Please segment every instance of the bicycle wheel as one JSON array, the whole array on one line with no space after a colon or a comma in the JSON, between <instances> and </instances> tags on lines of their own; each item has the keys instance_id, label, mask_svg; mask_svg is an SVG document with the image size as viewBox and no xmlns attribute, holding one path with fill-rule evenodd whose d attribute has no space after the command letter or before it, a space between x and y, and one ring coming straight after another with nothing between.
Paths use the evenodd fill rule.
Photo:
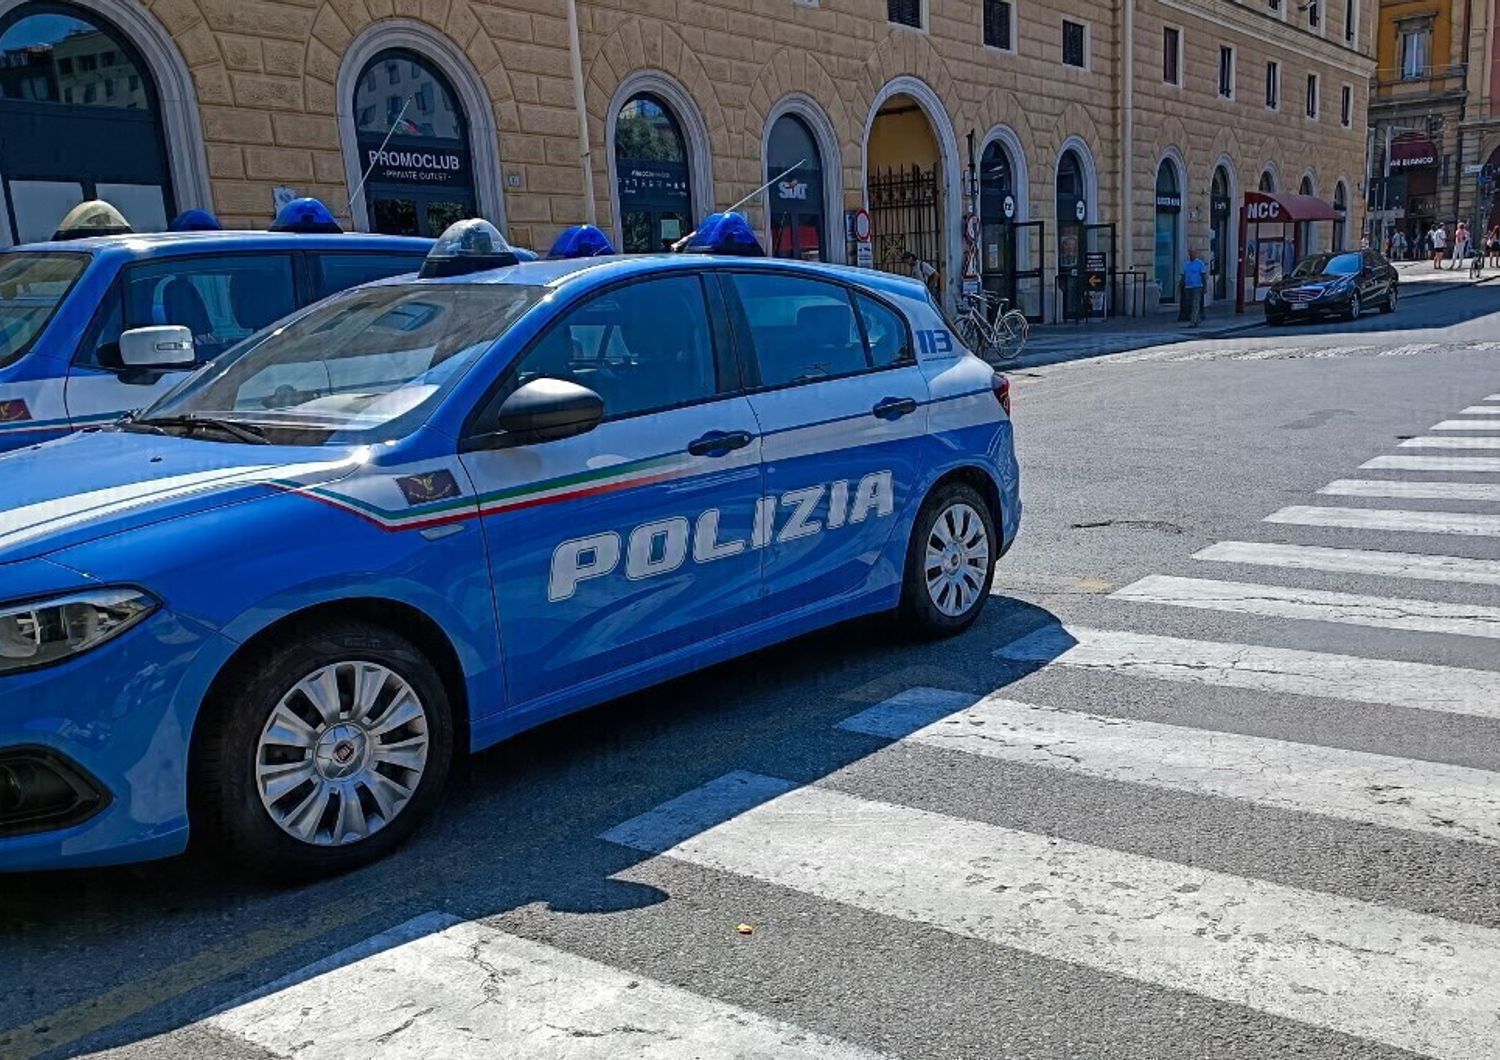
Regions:
<instances>
[{"instance_id":1,"label":"bicycle wheel","mask_svg":"<svg viewBox=\"0 0 1500 1060\"><path fill-rule=\"evenodd\" d=\"M981 352L981 336L976 321L970 316L962 316L955 322L954 329L960 343L966 348L974 352Z\"/></svg>"}]
</instances>

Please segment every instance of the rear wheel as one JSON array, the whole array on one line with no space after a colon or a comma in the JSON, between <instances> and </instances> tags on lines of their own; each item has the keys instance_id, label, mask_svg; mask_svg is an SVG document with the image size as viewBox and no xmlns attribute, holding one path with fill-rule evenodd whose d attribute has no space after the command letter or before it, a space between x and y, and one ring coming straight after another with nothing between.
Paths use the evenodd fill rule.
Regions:
<instances>
[{"instance_id":1,"label":"rear wheel","mask_svg":"<svg viewBox=\"0 0 1500 1060\"><path fill-rule=\"evenodd\" d=\"M1386 301L1380 306L1380 312L1385 313L1390 313L1396 311L1398 300L1398 286L1394 283L1390 286Z\"/></svg>"},{"instance_id":2,"label":"rear wheel","mask_svg":"<svg viewBox=\"0 0 1500 1060\"><path fill-rule=\"evenodd\" d=\"M972 486L953 481L937 488L926 499L915 523L907 554L900 612L905 624L921 636L936 637L959 633L975 622L989 595L999 550L994 520L983 497Z\"/></svg>"},{"instance_id":3,"label":"rear wheel","mask_svg":"<svg viewBox=\"0 0 1500 1060\"><path fill-rule=\"evenodd\" d=\"M1352 321L1358 320L1362 313L1363 309L1360 297L1357 291L1351 295L1350 303L1345 315L1345 320Z\"/></svg>"},{"instance_id":4,"label":"rear wheel","mask_svg":"<svg viewBox=\"0 0 1500 1060\"><path fill-rule=\"evenodd\" d=\"M341 622L277 642L238 669L210 706L194 776L203 796L202 820L208 839L250 872L275 878L303 878L345 871L384 856L408 835L439 798L451 764L453 731L449 701L435 669L413 644L387 629L361 622Z\"/></svg>"}]
</instances>

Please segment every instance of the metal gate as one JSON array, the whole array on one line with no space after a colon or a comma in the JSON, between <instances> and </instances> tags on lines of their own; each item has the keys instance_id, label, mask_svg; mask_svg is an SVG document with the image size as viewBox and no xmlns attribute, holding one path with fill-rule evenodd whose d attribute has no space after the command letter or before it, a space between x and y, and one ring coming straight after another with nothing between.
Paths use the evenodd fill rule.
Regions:
<instances>
[{"instance_id":1,"label":"metal gate","mask_svg":"<svg viewBox=\"0 0 1500 1060\"><path fill-rule=\"evenodd\" d=\"M1046 253L1046 236L1045 223L1041 221L1016 222L1011 226L1016 255L1017 267L1013 274L1013 302L1032 323L1043 323L1045 316L1045 291L1043 283ZM1019 263L1025 261L1027 268L1020 268Z\"/></svg>"},{"instance_id":2,"label":"metal gate","mask_svg":"<svg viewBox=\"0 0 1500 1060\"><path fill-rule=\"evenodd\" d=\"M876 170L870 175L868 193L875 261L875 266L882 271L914 275L914 259L920 259L941 270L944 264L943 258L937 168L925 171L914 164L909 167Z\"/></svg>"}]
</instances>

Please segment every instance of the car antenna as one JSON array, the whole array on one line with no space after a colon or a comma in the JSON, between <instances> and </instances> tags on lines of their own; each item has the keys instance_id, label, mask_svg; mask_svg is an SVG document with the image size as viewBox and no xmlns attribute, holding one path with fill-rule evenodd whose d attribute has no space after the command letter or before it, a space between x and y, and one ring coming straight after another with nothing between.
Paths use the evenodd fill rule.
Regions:
<instances>
[{"instance_id":1,"label":"car antenna","mask_svg":"<svg viewBox=\"0 0 1500 1060\"><path fill-rule=\"evenodd\" d=\"M806 164L807 159L806 157L756 188L751 192L722 212L727 213L735 211L741 206L768 188L773 184L789 175ZM696 228L673 243L671 248L674 253L682 250L697 233Z\"/></svg>"},{"instance_id":2,"label":"car antenna","mask_svg":"<svg viewBox=\"0 0 1500 1060\"><path fill-rule=\"evenodd\" d=\"M392 123L380 146L372 157L369 166L364 172L349 198L348 205L345 215L352 221L355 201L361 193L363 188L377 163L378 157L385 149L389 141L402 121L407 110L415 96L408 96Z\"/></svg>"}]
</instances>

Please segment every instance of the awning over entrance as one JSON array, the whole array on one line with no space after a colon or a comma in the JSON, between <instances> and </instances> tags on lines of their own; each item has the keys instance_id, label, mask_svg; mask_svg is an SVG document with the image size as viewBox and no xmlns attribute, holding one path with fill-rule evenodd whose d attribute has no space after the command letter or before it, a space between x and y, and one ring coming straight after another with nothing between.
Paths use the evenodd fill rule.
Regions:
<instances>
[{"instance_id":1,"label":"awning over entrance","mask_svg":"<svg viewBox=\"0 0 1500 1060\"><path fill-rule=\"evenodd\" d=\"M1390 146L1391 169L1400 169L1434 167L1438 164L1438 151L1436 145L1428 138L1409 138L1392 142Z\"/></svg>"},{"instance_id":2,"label":"awning over entrance","mask_svg":"<svg viewBox=\"0 0 1500 1060\"><path fill-rule=\"evenodd\" d=\"M1314 196L1297 194L1258 192L1246 192L1244 207L1245 218L1250 224L1269 223L1329 221L1338 219L1342 216L1332 205Z\"/></svg>"}]
</instances>

